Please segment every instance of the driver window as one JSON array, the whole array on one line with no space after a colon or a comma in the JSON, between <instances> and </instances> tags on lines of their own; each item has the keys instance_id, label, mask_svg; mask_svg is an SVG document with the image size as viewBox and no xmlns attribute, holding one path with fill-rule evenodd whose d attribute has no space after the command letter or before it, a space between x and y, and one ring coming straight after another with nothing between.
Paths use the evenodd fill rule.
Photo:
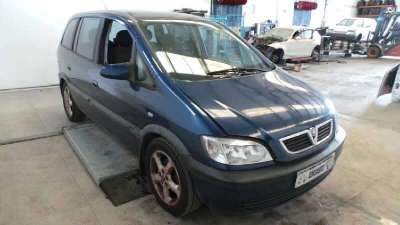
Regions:
<instances>
[{"instance_id":1,"label":"driver window","mask_svg":"<svg viewBox=\"0 0 400 225\"><path fill-rule=\"evenodd\" d=\"M297 40L300 39L301 39L301 35L300 37L301 33L300 31L296 31L293 35L293 39Z\"/></svg>"},{"instance_id":2,"label":"driver window","mask_svg":"<svg viewBox=\"0 0 400 225\"><path fill-rule=\"evenodd\" d=\"M126 27L118 22L114 21L110 24L108 31L106 41L106 64L116 64L130 62L132 57L132 49L133 43L132 38Z\"/></svg>"},{"instance_id":3,"label":"driver window","mask_svg":"<svg viewBox=\"0 0 400 225\"><path fill-rule=\"evenodd\" d=\"M313 31L311 30L305 30L301 32L301 39L312 39L313 33Z\"/></svg>"},{"instance_id":4,"label":"driver window","mask_svg":"<svg viewBox=\"0 0 400 225\"><path fill-rule=\"evenodd\" d=\"M297 40L312 39L313 35L313 30L304 30L302 31L296 31L294 35L293 34L293 39Z\"/></svg>"}]
</instances>

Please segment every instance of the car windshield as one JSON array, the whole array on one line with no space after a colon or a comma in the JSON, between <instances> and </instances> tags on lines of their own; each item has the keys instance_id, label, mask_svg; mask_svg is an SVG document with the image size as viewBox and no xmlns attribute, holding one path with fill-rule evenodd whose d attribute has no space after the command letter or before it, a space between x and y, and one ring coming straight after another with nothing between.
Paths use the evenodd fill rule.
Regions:
<instances>
[{"instance_id":1,"label":"car windshield","mask_svg":"<svg viewBox=\"0 0 400 225\"><path fill-rule=\"evenodd\" d=\"M173 79L193 81L198 80L218 79L224 77L248 75L271 70L274 66L269 64L262 60L254 50L233 34L229 30L218 24L211 22L178 21L156 20L145 20L140 22L140 26L155 55L166 71Z\"/></svg>"},{"instance_id":2,"label":"car windshield","mask_svg":"<svg viewBox=\"0 0 400 225\"><path fill-rule=\"evenodd\" d=\"M336 25L340 26L351 26L355 23L355 19L344 19Z\"/></svg>"},{"instance_id":3,"label":"car windshield","mask_svg":"<svg viewBox=\"0 0 400 225\"><path fill-rule=\"evenodd\" d=\"M290 38L294 31L293 29L285 28L274 28L268 31L260 37L269 37L279 39L282 41L286 41Z\"/></svg>"}]
</instances>

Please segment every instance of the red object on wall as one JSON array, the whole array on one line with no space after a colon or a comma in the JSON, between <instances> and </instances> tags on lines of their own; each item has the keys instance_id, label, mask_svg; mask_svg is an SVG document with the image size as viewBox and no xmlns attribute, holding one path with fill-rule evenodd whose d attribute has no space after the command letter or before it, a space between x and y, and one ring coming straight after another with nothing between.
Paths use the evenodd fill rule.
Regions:
<instances>
[{"instance_id":1,"label":"red object on wall","mask_svg":"<svg viewBox=\"0 0 400 225\"><path fill-rule=\"evenodd\" d=\"M247 3L247 0L217 0L218 5L219 4L228 5L243 5Z\"/></svg>"},{"instance_id":2,"label":"red object on wall","mask_svg":"<svg viewBox=\"0 0 400 225\"><path fill-rule=\"evenodd\" d=\"M295 2L295 9L300 10L313 10L317 9L318 5L316 2L304 1L297 1L299 2Z\"/></svg>"}]
</instances>

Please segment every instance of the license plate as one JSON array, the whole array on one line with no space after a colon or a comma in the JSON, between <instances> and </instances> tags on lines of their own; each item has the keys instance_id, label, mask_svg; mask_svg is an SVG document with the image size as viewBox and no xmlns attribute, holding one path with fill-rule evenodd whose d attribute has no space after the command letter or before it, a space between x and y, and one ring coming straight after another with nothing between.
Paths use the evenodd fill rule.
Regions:
<instances>
[{"instance_id":1,"label":"license plate","mask_svg":"<svg viewBox=\"0 0 400 225\"><path fill-rule=\"evenodd\" d=\"M297 176L295 184L295 188L297 188L315 179L326 172L333 168L333 167L335 163L335 154L332 154L327 158L309 167L298 172L297 171Z\"/></svg>"}]
</instances>

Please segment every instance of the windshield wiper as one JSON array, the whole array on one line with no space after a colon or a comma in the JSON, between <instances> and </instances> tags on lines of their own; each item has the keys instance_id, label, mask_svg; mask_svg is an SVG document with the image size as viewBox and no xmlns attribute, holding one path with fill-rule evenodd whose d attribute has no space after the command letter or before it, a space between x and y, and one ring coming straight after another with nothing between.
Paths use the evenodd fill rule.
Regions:
<instances>
[{"instance_id":1,"label":"windshield wiper","mask_svg":"<svg viewBox=\"0 0 400 225\"><path fill-rule=\"evenodd\" d=\"M259 72L268 72L266 71L261 69L253 68L243 68L236 67L228 69L214 71L210 72L209 72L206 74L212 76L217 75L244 75L253 74Z\"/></svg>"}]
</instances>

